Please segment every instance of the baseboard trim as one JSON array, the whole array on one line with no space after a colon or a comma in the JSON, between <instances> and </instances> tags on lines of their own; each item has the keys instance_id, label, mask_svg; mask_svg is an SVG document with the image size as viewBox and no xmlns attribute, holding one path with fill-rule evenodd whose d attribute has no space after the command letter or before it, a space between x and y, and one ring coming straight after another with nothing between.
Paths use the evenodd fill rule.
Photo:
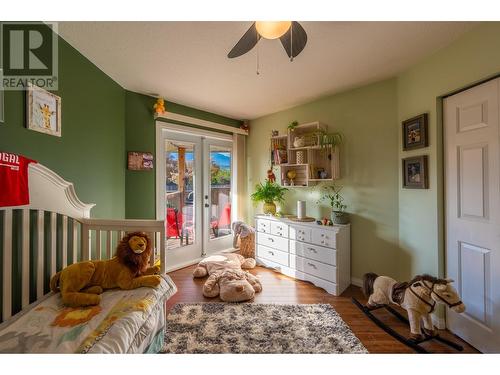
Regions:
<instances>
[{"instance_id":1,"label":"baseboard trim","mask_svg":"<svg viewBox=\"0 0 500 375\"><path fill-rule=\"evenodd\" d=\"M351 284L358 287L362 287L363 283L362 279L354 277L352 277L351 280Z\"/></svg>"}]
</instances>

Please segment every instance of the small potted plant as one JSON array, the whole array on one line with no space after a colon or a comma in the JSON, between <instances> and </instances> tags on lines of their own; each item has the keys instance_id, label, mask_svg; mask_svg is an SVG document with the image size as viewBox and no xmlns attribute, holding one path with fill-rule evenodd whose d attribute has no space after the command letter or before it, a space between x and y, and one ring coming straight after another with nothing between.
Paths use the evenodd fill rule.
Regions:
<instances>
[{"instance_id":1,"label":"small potted plant","mask_svg":"<svg viewBox=\"0 0 500 375\"><path fill-rule=\"evenodd\" d=\"M264 202L263 209L264 214L275 215L276 213L276 206L275 202L281 203L284 202L284 193L289 190L281 186L275 182L272 182L268 179L266 179L265 184L261 183L257 184L255 192L251 194L251 198L254 203L260 202Z\"/></svg>"},{"instance_id":2,"label":"small potted plant","mask_svg":"<svg viewBox=\"0 0 500 375\"><path fill-rule=\"evenodd\" d=\"M289 132L293 132L298 125L298 121L295 120L295 121L290 122L287 127L287 128Z\"/></svg>"},{"instance_id":3,"label":"small potted plant","mask_svg":"<svg viewBox=\"0 0 500 375\"><path fill-rule=\"evenodd\" d=\"M331 218L334 224L347 224L349 221L348 215L344 210L348 207L344 203L344 199L340 192L342 189L342 187L338 187L334 185L323 186L324 191L322 196L317 203L327 200L330 205L332 209Z\"/></svg>"},{"instance_id":4,"label":"small potted plant","mask_svg":"<svg viewBox=\"0 0 500 375\"><path fill-rule=\"evenodd\" d=\"M324 149L329 148L333 148L338 145L342 144L343 140L343 137L341 133L337 132L335 132L329 133L324 130L321 130L315 133L318 137L318 140L320 148L324 150Z\"/></svg>"}]
</instances>

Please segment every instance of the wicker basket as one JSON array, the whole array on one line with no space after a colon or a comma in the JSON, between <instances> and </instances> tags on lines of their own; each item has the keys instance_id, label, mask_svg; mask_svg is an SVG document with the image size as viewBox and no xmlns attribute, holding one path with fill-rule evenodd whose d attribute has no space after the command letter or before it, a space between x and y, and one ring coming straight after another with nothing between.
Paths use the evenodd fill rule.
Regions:
<instances>
[{"instance_id":1,"label":"wicker basket","mask_svg":"<svg viewBox=\"0 0 500 375\"><path fill-rule=\"evenodd\" d=\"M241 238L240 239L240 253L243 257L248 258L255 258L255 233L250 233L247 237Z\"/></svg>"}]
</instances>

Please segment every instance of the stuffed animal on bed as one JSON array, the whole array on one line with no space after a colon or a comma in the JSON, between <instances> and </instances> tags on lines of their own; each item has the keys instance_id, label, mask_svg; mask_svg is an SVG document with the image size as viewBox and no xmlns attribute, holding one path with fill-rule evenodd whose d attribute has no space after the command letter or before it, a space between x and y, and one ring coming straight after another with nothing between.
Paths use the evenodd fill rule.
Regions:
<instances>
[{"instance_id":1,"label":"stuffed animal on bed","mask_svg":"<svg viewBox=\"0 0 500 375\"><path fill-rule=\"evenodd\" d=\"M159 266L148 267L151 250L151 241L147 234L142 232L133 232L126 235L117 246L116 256L109 260L97 261L87 261L71 264L53 276L50 281L50 287L52 291L61 293L63 303L68 306L73 307L96 305L100 303L101 298L100 294L106 289L118 288L123 289L133 289L141 287L157 287L162 279L157 274L160 270Z\"/></svg>"},{"instance_id":2,"label":"stuffed animal on bed","mask_svg":"<svg viewBox=\"0 0 500 375\"><path fill-rule=\"evenodd\" d=\"M193 273L193 277L203 277L209 275L203 287L203 295L206 297L215 297L219 295L222 301L229 302L237 302L246 301L252 299L254 295L262 290L262 286L257 277L242 269L249 269L254 268L256 264L255 259L250 258L245 259L242 255L229 253L209 256L201 261Z\"/></svg>"}]
</instances>

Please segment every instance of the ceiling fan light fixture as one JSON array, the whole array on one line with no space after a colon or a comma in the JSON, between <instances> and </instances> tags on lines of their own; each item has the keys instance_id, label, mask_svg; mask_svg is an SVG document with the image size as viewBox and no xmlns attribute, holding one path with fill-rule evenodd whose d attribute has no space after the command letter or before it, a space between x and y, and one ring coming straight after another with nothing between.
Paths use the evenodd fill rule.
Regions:
<instances>
[{"instance_id":1,"label":"ceiling fan light fixture","mask_svg":"<svg viewBox=\"0 0 500 375\"><path fill-rule=\"evenodd\" d=\"M255 26L257 31L263 38L268 39L275 39L279 38L283 35L290 29L291 25L291 21L256 21Z\"/></svg>"}]
</instances>

